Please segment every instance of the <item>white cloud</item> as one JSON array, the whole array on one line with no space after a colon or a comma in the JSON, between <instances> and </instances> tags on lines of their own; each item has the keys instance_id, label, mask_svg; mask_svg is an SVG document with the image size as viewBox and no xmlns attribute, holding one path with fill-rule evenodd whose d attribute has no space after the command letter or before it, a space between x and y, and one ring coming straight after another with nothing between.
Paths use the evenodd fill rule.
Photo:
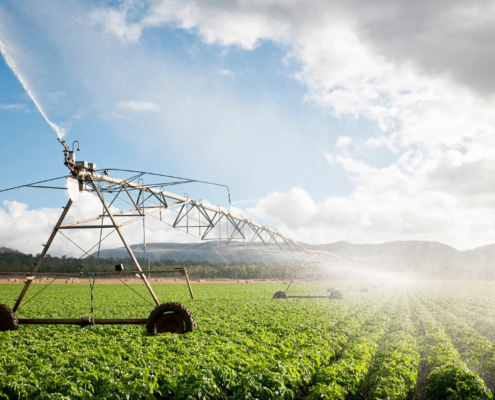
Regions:
<instances>
[{"instance_id":1,"label":"white cloud","mask_svg":"<svg viewBox=\"0 0 495 400\"><path fill-rule=\"evenodd\" d=\"M495 156L485 154L487 149L477 144L464 153L457 150L428 152L424 151L407 151L391 166L380 168L371 167L345 153L327 154L327 160L333 164L339 164L348 172L356 187L346 196L328 196L318 203L304 189L296 188L286 193L273 193L260 200L257 205L247 211L256 218L269 219L283 231L297 240L313 243L325 243L343 240L358 242L379 242L393 240L434 240L450 244L462 250L495 242L495 185L490 177L495 174Z\"/></svg>"},{"instance_id":2,"label":"white cloud","mask_svg":"<svg viewBox=\"0 0 495 400\"><path fill-rule=\"evenodd\" d=\"M310 242L340 240L374 241L398 238L437 239L465 248L494 241L492 211L495 206L490 179L494 165L492 154L495 149L494 76L495 16L493 3L481 0L470 3L444 0L409 2L380 1L372 3L361 0L346 2L327 1L291 2L273 0L261 2L253 0L234 3L224 1L182 2L158 1L140 12L123 7L119 23L125 20L133 40L137 40L145 29L168 24L195 31L208 43L252 49L267 39L287 47L287 63L294 61L298 69L292 76L308 87L306 99L342 118L363 117L375 122L380 131L362 139L352 139L362 150L389 147L397 158L388 167L376 168L348 153L350 140L343 137L336 142L338 153L326 155L328 162L343 167L356 187L346 196L328 196L319 203L300 187L287 193L271 193L249 211L256 217L272 219L291 231L298 239ZM128 31L113 29L125 39Z\"/></svg>"},{"instance_id":3,"label":"white cloud","mask_svg":"<svg viewBox=\"0 0 495 400\"><path fill-rule=\"evenodd\" d=\"M344 3L333 1L288 2L277 0L260 2L255 0L233 3L225 1L181 2L162 0L140 7L131 1L124 2L120 9L101 9L93 15L104 25L106 30L126 41L137 41L144 30L167 24L197 31L205 42L252 49L265 39L284 44L288 48L287 60L295 60L301 69L293 76L308 87L307 99L323 107L331 109L336 116L363 116L376 122L382 131L390 134L389 147L395 142L406 146L413 143L457 145L466 138L471 138L489 127L493 122L493 103L489 96L478 97L479 93L490 94L495 90L495 79L491 73L495 64L492 58L495 34L493 4L482 0L472 3L440 0L403 3L398 4L390 0L382 0L376 5L360 0ZM383 140L374 144L385 144Z\"/></svg>"},{"instance_id":4,"label":"white cloud","mask_svg":"<svg viewBox=\"0 0 495 400\"><path fill-rule=\"evenodd\" d=\"M233 76L236 74L232 71L227 69L221 69L219 73L221 74L219 75L226 76Z\"/></svg>"},{"instance_id":5,"label":"white cloud","mask_svg":"<svg viewBox=\"0 0 495 400\"><path fill-rule=\"evenodd\" d=\"M112 112L108 115L111 117L118 120L129 120L130 118L128 116L120 114L121 113Z\"/></svg>"},{"instance_id":6,"label":"white cloud","mask_svg":"<svg viewBox=\"0 0 495 400\"><path fill-rule=\"evenodd\" d=\"M292 77L306 86L308 101L341 118L366 118L376 123L377 132L352 138L352 144L342 136L336 144L337 153L325 155L328 162L343 167L356 187L346 196L328 196L319 203L300 187L285 193L272 193L261 200L251 211L253 215L274 220L291 231L297 238L311 242L339 240L373 241L400 238L433 238L463 247L493 241L491 210L495 207L489 176L493 175L495 149L494 76L494 3L483 0L468 2L440 0L423 0L411 2L352 0L348 2L313 0L306 1L252 0L237 2L206 0L201 2L158 0L150 3L125 1L117 8L104 7L92 13L93 20L108 33L119 38L125 45L134 46L146 30L168 24L195 32L207 43L253 49L264 41L273 41L287 50L285 61L294 73ZM361 144L361 151L383 147L392 149L396 158L389 166L379 168L349 152ZM159 111L155 103L128 101L118 103L117 108L126 111ZM217 104L190 96L201 104ZM118 98L140 98L131 95ZM234 136L236 144L243 140Z\"/></svg>"},{"instance_id":7,"label":"white cloud","mask_svg":"<svg viewBox=\"0 0 495 400\"><path fill-rule=\"evenodd\" d=\"M41 252L44 244L49 237L55 224L61 215L62 208L45 208L34 210L29 209L27 204L6 200L0 208L0 242L2 246L12 248L26 253L37 254ZM190 242L191 238L151 217L146 220L146 239L147 243L162 242ZM65 222L80 220L100 215L102 210L102 205L95 195L87 193L81 193L78 202L73 204L68 214ZM72 229L61 231L88 252L99 241L99 229L86 229L76 230ZM61 256L60 255L80 256L85 254L62 235L58 233L49 251L49 254ZM139 244L143 242L142 223L128 225L122 229L129 244ZM102 242L102 249L122 247L123 243L115 232ZM172 218L173 215L164 213L164 217ZM104 232L103 237L110 232L107 228ZM91 253L96 252L98 247L94 247ZM117 207L112 207L112 211L118 211Z\"/></svg>"},{"instance_id":8,"label":"white cloud","mask_svg":"<svg viewBox=\"0 0 495 400\"><path fill-rule=\"evenodd\" d=\"M141 35L142 28L137 24L128 23L127 15L130 11L129 3L125 3L122 10L118 10L107 8L95 11L91 15L91 17L95 22L100 23L104 26L106 31L114 34L122 40L125 41L136 41Z\"/></svg>"},{"instance_id":9,"label":"white cloud","mask_svg":"<svg viewBox=\"0 0 495 400\"><path fill-rule=\"evenodd\" d=\"M11 111L28 111L28 109L27 105L23 103L18 103L20 104L0 104L0 110Z\"/></svg>"},{"instance_id":10,"label":"white cloud","mask_svg":"<svg viewBox=\"0 0 495 400\"><path fill-rule=\"evenodd\" d=\"M117 103L117 107L122 110L126 111L147 112L155 112L160 110L160 106L156 104L151 102L138 101L134 101L130 100L132 101L121 101Z\"/></svg>"},{"instance_id":11,"label":"white cloud","mask_svg":"<svg viewBox=\"0 0 495 400\"><path fill-rule=\"evenodd\" d=\"M338 149L344 149L350 145L353 139L347 136L341 136L337 138L337 140L335 146Z\"/></svg>"}]
</instances>

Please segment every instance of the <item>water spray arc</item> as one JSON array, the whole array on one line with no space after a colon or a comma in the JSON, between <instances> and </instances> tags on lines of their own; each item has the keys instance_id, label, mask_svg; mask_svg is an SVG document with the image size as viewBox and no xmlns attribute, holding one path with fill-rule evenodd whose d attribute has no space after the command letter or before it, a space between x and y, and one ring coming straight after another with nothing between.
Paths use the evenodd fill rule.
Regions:
<instances>
[{"instance_id":1,"label":"water spray arc","mask_svg":"<svg viewBox=\"0 0 495 400\"><path fill-rule=\"evenodd\" d=\"M24 89L27 93L39 111L46 121L50 126L56 133L59 139L63 138L66 133L65 129L60 127L51 121L46 114L40 104L36 97L30 88L26 80L20 71L15 62L13 58L10 54L5 43L0 40L0 51L6 63L12 71L19 81Z\"/></svg>"}]
</instances>

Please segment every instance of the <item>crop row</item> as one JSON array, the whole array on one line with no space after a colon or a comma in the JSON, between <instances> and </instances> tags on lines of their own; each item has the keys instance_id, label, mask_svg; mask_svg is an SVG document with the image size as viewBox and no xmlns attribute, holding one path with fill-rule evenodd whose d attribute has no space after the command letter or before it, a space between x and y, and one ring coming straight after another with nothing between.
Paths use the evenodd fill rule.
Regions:
<instances>
[{"instance_id":1,"label":"crop row","mask_svg":"<svg viewBox=\"0 0 495 400\"><path fill-rule=\"evenodd\" d=\"M455 306L462 306L470 312L474 311L492 319L495 318L495 306L494 302L495 298L493 290L493 283L476 282L478 283L474 283L452 284L440 286L436 285L428 289L428 297L433 298L435 297L444 299L450 302Z\"/></svg>"},{"instance_id":2,"label":"crop row","mask_svg":"<svg viewBox=\"0 0 495 400\"><path fill-rule=\"evenodd\" d=\"M362 327L354 332L354 336L349 342L341 358L329 366L319 369L313 379L314 386L310 389L311 393L309 399L340 399L344 400L347 396L354 395L360 388L369 372L372 365L372 361L378 346L377 342L382 335L384 335L388 325L388 319L382 310L378 310Z\"/></svg>"},{"instance_id":3,"label":"crop row","mask_svg":"<svg viewBox=\"0 0 495 400\"><path fill-rule=\"evenodd\" d=\"M375 399L405 399L415 391L418 372L419 355L417 351L417 345L415 337L415 329L411 321L409 307L404 292L398 297L395 309L391 315L391 319L387 333L381 341L377 354L374 360L374 367L372 372L365 382L362 392L362 398Z\"/></svg>"},{"instance_id":4,"label":"crop row","mask_svg":"<svg viewBox=\"0 0 495 400\"><path fill-rule=\"evenodd\" d=\"M0 333L0 398L67 398L150 399L157 398L180 399L294 399L298 398L359 400L364 399L449 399L490 399L495 375L495 346L471 327L459 313L466 308L458 301L449 302L453 293L443 287L422 289L383 289L366 293L348 292L343 300L313 299L270 299L278 287L267 285L203 285L195 287L196 301L187 299L188 292L180 285L162 285L155 288L160 298L184 303L195 315L197 331L184 335L147 335L140 326L81 328L69 326L21 326L18 332ZM19 313L20 317L75 317L87 314L89 307L89 289L82 286L60 286L48 289ZM124 287L106 285L95 290L95 317L144 317L154 308ZM9 303L16 295L14 285L0 287L0 302ZM323 286L299 285L296 291L325 290ZM146 296L145 287L134 285L135 290ZM475 309L473 313L481 318L481 313Z\"/></svg>"},{"instance_id":5,"label":"crop row","mask_svg":"<svg viewBox=\"0 0 495 400\"><path fill-rule=\"evenodd\" d=\"M417 329L417 341L421 358L418 383L418 399L441 399L450 396L454 399L491 399L492 395L484 383L477 375L470 371L462 361L459 353L455 348L447 334L431 313L415 296L411 296L411 302L413 319Z\"/></svg>"},{"instance_id":6,"label":"crop row","mask_svg":"<svg viewBox=\"0 0 495 400\"><path fill-rule=\"evenodd\" d=\"M365 393L371 398L382 398L387 393L394 393L398 396L392 398L405 399L408 393L414 388L417 372L414 340L411 335L404 330L401 319L397 320L397 313L401 313L408 306L402 301L398 307L392 300L370 317L350 342L341 359L329 366L318 371L314 379L315 385L311 390L310 399L345 399L351 397L358 397ZM407 325L408 315L404 319ZM408 327L411 328L410 321Z\"/></svg>"},{"instance_id":7,"label":"crop row","mask_svg":"<svg viewBox=\"0 0 495 400\"><path fill-rule=\"evenodd\" d=\"M274 291L267 286L240 290L235 284L228 288L211 286L200 289L208 292L210 300L184 301L196 317L198 330L182 336L170 335L149 336L136 326L85 328L66 326L23 326L16 332L0 333L0 393L9 398L46 398L59 396L73 398L89 398L97 396L109 399L162 397L179 399L228 398L290 399L299 396L302 390L311 385L315 374L340 359L349 342L389 296L377 295L355 295L352 301L307 300L301 299L272 300L268 294ZM83 286L69 289L59 286L39 302L29 306L24 315L52 316L83 315L87 308L77 304L85 304L87 293ZM100 316L146 315L150 308L129 298L128 289L107 285L95 293L97 304L96 309ZM174 291L180 288L167 286L160 289L172 300L181 300ZM59 309L61 303L68 309ZM1 297L6 293L2 287Z\"/></svg>"},{"instance_id":8,"label":"crop row","mask_svg":"<svg viewBox=\"0 0 495 400\"><path fill-rule=\"evenodd\" d=\"M459 353L462 359L466 363L470 370L480 375L490 389L493 390L494 379L495 375L495 349L492 343L485 337L481 335L454 314L446 309L439 306L434 302L423 295L420 300L432 314L432 315L441 325Z\"/></svg>"},{"instance_id":9,"label":"crop row","mask_svg":"<svg viewBox=\"0 0 495 400\"><path fill-rule=\"evenodd\" d=\"M453 313L482 335L488 338L491 342L495 342L495 317L491 316L487 309L490 309L487 306L487 297L485 297L483 301L477 301L470 296L475 295L473 291L470 291L467 296L465 293L450 293L446 291L429 293L428 294L428 298L441 307L447 309Z\"/></svg>"}]
</instances>

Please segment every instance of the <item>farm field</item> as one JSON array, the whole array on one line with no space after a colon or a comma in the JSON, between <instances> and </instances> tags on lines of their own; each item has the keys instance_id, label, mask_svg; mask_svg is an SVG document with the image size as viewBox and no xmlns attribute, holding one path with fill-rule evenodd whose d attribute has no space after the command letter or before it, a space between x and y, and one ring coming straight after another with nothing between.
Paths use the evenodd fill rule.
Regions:
<instances>
[{"instance_id":1,"label":"farm field","mask_svg":"<svg viewBox=\"0 0 495 400\"><path fill-rule=\"evenodd\" d=\"M161 301L177 301L190 308L196 321L197 331L183 335L148 335L143 326L102 326L81 328L76 326L20 326L18 331L0 333L0 398L11 399L19 398L192 399L427 399L490 399L495 386L495 283L434 283L381 287L365 292L344 292L344 300L314 299L272 299L273 294L287 286L266 284L203 284L194 286L196 300L191 300L185 285L153 285ZM90 293L88 285L52 285L16 314L21 318L76 318L90 314ZM123 285L96 285L94 296L95 318L125 317L146 318L153 307ZM289 295L322 295L327 293L323 285L301 284L291 286ZM12 306L21 288L17 285L0 285L0 303ZM131 287L148 299L145 286L136 284ZM27 298L41 289L41 285L30 289Z\"/></svg>"}]
</instances>

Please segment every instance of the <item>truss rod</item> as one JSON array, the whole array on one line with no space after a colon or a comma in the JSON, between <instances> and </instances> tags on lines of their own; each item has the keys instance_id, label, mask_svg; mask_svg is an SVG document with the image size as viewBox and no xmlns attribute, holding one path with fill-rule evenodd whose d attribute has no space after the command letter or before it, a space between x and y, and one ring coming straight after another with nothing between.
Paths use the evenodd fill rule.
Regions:
<instances>
[{"instance_id":1,"label":"truss rod","mask_svg":"<svg viewBox=\"0 0 495 400\"><path fill-rule=\"evenodd\" d=\"M139 263L124 237L111 212L106 203L101 193L96 186L92 176L90 174L90 178L101 201L107 213L111 219L113 224L129 254L134 263L138 269L141 273L141 276L145 283L148 289L156 304L160 306L160 303L139 264Z\"/></svg>"}]
</instances>

